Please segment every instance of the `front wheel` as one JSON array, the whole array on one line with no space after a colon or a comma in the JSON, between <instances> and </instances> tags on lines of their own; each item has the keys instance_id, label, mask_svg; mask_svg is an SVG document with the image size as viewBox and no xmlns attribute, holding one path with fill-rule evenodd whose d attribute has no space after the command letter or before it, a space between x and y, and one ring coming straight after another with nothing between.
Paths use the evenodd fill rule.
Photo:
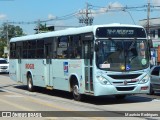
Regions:
<instances>
[{"instance_id":1,"label":"front wheel","mask_svg":"<svg viewBox=\"0 0 160 120\"><path fill-rule=\"evenodd\" d=\"M32 76L29 74L27 78L27 86L29 91L32 92L34 91L33 81L32 80Z\"/></svg>"},{"instance_id":2,"label":"front wheel","mask_svg":"<svg viewBox=\"0 0 160 120\"><path fill-rule=\"evenodd\" d=\"M72 91L74 100L79 101L83 100L82 99L82 96L79 91L79 88L78 83L74 83L72 87Z\"/></svg>"},{"instance_id":3,"label":"front wheel","mask_svg":"<svg viewBox=\"0 0 160 120\"><path fill-rule=\"evenodd\" d=\"M149 95L153 95L154 93L154 91L152 85L150 83L150 86Z\"/></svg>"}]
</instances>

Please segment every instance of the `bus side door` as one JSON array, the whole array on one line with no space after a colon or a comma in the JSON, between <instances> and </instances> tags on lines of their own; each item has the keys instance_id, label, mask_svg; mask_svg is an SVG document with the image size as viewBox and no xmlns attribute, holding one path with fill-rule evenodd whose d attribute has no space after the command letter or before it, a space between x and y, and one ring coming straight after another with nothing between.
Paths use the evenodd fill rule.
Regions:
<instances>
[{"instance_id":1,"label":"bus side door","mask_svg":"<svg viewBox=\"0 0 160 120\"><path fill-rule=\"evenodd\" d=\"M82 44L83 48L82 46L83 53L82 51L84 60L85 66L85 71L84 69L85 73L85 88L86 92L93 92L93 65L92 67L93 59L93 34L91 33L87 34L83 34L85 35L83 36L82 37L83 46Z\"/></svg>"},{"instance_id":2,"label":"bus side door","mask_svg":"<svg viewBox=\"0 0 160 120\"><path fill-rule=\"evenodd\" d=\"M22 82L22 74L21 76L22 72L22 59L21 61L22 57L22 46L21 42L17 42L16 48L17 50L16 49L17 55L17 60L18 58L17 65L17 72L16 70L17 76L17 80L18 82Z\"/></svg>"},{"instance_id":3,"label":"bus side door","mask_svg":"<svg viewBox=\"0 0 160 120\"><path fill-rule=\"evenodd\" d=\"M44 67L45 71L44 69L45 72L44 74L45 78L45 81L46 87L53 87L53 83L52 79L53 81L52 76L53 76L52 73L52 39L51 38L47 38L47 41L46 39L44 44L46 45L44 46L45 50L44 48L45 54Z\"/></svg>"}]
</instances>

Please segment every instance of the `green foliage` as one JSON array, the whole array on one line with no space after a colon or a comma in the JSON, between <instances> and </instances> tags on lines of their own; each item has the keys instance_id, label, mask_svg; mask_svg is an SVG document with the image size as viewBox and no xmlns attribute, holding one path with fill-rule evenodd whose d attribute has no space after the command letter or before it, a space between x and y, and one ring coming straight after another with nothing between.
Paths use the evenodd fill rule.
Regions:
<instances>
[{"instance_id":1,"label":"green foliage","mask_svg":"<svg viewBox=\"0 0 160 120\"><path fill-rule=\"evenodd\" d=\"M8 40L8 44L9 42L12 37L16 37L23 36L24 35L22 27L21 29L20 26L16 26L5 23L4 24L3 23L1 27L0 25L0 56L1 58L3 54L4 56L4 47L8 46L7 45L7 38Z\"/></svg>"},{"instance_id":2,"label":"green foliage","mask_svg":"<svg viewBox=\"0 0 160 120\"><path fill-rule=\"evenodd\" d=\"M4 53L4 47L7 46L6 40L2 39L0 39L0 56L1 58Z\"/></svg>"},{"instance_id":3,"label":"green foliage","mask_svg":"<svg viewBox=\"0 0 160 120\"><path fill-rule=\"evenodd\" d=\"M40 23L35 30L36 30L36 33L35 34L41 33L48 32L50 31L46 25L47 24L42 24Z\"/></svg>"},{"instance_id":4,"label":"green foliage","mask_svg":"<svg viewBox=\"0 0 160 120\"><path fill-rule=\"evenodd\" d=\"M14 37L23 36L24 34L22 28L19 27L21 26L16 26L5 23L4 23L1 28L2 32L1 30L1 34L0 38L8 40L7 39L7 36L9 41L12 37Z\"/></svg>"}]
</instances>

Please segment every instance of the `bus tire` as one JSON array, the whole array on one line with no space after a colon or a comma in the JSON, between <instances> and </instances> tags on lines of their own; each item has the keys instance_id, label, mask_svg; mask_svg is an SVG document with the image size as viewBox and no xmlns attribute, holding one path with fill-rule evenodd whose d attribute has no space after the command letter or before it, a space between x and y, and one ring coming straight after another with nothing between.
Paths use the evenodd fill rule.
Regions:
<instances>
[{"instance_id":1,"label":"bus tire","mask_svg":"<svg viewBox=\"0 0 160 120\"><path fill-rule=\"evenodd\" d=\"M150 84L149 96L150 95L154 95L154 91L152 85Z\"/></svg>"},{"instance_id":2,"label":"bus tire","mask_svg":"<svg viewBox=\"0 0 160 120\"><path fill-rule=\"evenodd\" d=\"M74 82L72 85L72 91L74 100L79 101L83 100L82 99L82 96L79 92L79 87L77 82Z\"/></svg>"},{"instance_id":3,"label":"bus tire","mask_svg":"<svg viewBox=\"0 0 160 120\"><path fill-rule=\"evenodd\" d=\"M31 74L30 73L27 77L27 86L29 91L32 92L34 91L34 88L32 78Z\"/></svg>"},{"instance_id":4,"label":"bus tire","mask_svg":"<svg viewBox=\"0 0 160 120\"><path fill-rule=\"evenodd\" d=\"M118 100L125 99L126 95L117 95L114 97Z\"/></svg>"}]
</instances>

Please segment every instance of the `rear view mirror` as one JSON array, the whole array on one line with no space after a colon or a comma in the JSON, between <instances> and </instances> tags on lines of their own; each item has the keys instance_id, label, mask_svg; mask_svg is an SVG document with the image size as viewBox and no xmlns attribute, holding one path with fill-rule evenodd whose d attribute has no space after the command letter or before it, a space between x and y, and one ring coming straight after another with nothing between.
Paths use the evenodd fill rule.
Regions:
<instances>
[{"instance_id":1,"label":"rear view mirror","mask_svg":"<svg viewBox=\"0 0 160 120\"><path fill-rule=\"evenodd\" d=\"M150 48L153 48L153 44L152 39L148 39L148 44Z\"/></svg>"},{"instance_id":2,"label":"rear view mirror","mask_svg":"<svg viewBox=\"0 0 160 120\"><path fill-rule=\"evenodd\" d=\"M97 52L99 49L99 45L100 44L96 43L95 44L94 50Z\"/></svg>"}]
</instances>

